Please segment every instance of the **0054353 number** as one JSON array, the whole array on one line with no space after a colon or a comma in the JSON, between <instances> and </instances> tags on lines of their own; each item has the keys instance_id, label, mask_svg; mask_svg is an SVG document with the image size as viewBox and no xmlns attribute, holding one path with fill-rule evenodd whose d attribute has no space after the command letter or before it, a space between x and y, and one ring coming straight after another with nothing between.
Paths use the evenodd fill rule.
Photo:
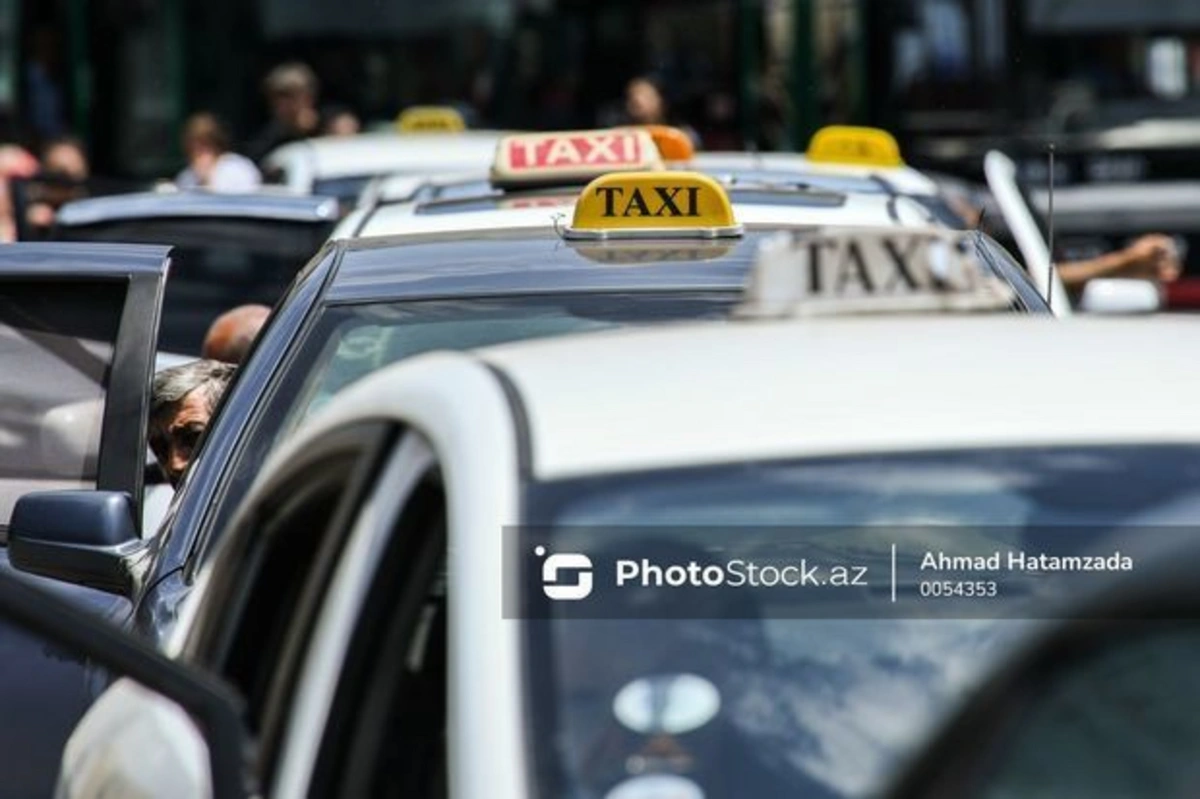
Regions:
<instances>
[{"instance_id":1,"label":"0054353 number","mask_svg":"<svg viewBox=\"0 0 1200 799\"><path fill-rule=\"evenodd\" d=\"M923 581L918 584L918 591L921 597L936 597L990 598L998 596L998 587L995 581L958 581L942 580L940 581Z\"/></svg>"}]
</instances>

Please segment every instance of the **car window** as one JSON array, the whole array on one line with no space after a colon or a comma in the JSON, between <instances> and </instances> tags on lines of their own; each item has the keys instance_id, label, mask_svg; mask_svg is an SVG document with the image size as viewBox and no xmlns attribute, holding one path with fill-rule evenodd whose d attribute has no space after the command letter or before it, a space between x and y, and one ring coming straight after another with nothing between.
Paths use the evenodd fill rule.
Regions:
<instances>
[{"instance_id":1,"label":"car window","mask_svg":"<svg viewBox=\"0 0 1200 799\"><path fill-rule=\"evenodd\" d=\"M444 799L447 795L447 663L446 504L438 473L432 471L414 490L405 503L374 576L349 645L314 770L309 796L366 796L411 799Z\"/></svg>"},{"instance_id":2,"label":"car window","mask_svg":"<svg viewBox=\"0 0 1200 799\"><path fill-rule=\"evenodd\" d=\"M246 699L246 720L250 731L261 738L262 763L270 761L290 698L298 665L334 566L360 506L362 493L390 440L390 428L380 423L345 430L313 444L303 459L241 514L214 565L205 591L210 600L199 611L185 647L190 655L226 678Z\"/></svg>"},{"instance_id":3,"label":"car window","mask_svg":"<svg viewBox=\"0 0 1200 799\"><path fill-rule=\"evenodd\" d=\"M278 441L319 410L338 390L400 359L435 350L457 350L573 332L638 324L726 317L739 296L734 292L696 292L643 292L577 295L478 297L453 300L392 301L326 307L285 371L240 449L222 495L206 523L212 530L221 530L261 469L262 462Z\"/></svg>"},{"instance_id":4,"label":"car window","mask_svg":"<svg viewBox=\"0 0 1200 799\"><path fill-rule=\"evenodd\" d=\"M1200 778L1194 755L1200 743L1200 711L1195 690L1194 664L1200 653L1200 632L1186 626L1147 626L1143 634L1084 658L1050 685L1046 692L1027 704L1029 711L1016 728L1010 748L991 757L976 795L991 799L1079 796L1133 799L1140 797L1179 797L1195 795Z\"/></svg>"},{"instance_id":5,"label":"car window","mask_svg":"<svg viewBox=\"0 0 1200 799\"><path fill-rule=\"evenodd\" d=\"M113 346L118 333L125 299L125 285L118 283L39 281L0 282L0 374L6 375L0 390L0 528L7 524L15 501L28 491L95 487L102 423L113 358Z\"/></svg>"},{"instance_id":6,"label":"car window","mask_svg":"<svg viewBox=\"0 0 1200 799\"><path fill-rule=\"evenodd\" d=\"M226 310L245 303L275 304L297 273L317 251L332 228L332 224L217 218L209 219L158 219L125 221L57 230L59 239L132 243L164 244L173 246L171 273L165 289L159 339L160 350L199 357L204 336L211 322Z\"/></svg>"}]
</instances>

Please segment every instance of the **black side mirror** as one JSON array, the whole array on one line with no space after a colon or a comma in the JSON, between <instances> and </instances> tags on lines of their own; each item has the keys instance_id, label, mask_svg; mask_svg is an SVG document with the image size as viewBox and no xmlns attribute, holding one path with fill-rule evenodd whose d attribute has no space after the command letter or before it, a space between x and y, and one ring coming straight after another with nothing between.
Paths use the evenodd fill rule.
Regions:
<instances>
[{"instance_id":1,"label":"black side mirror","mask_svg":"<svg viewBox=\"0 0 1200 799\"><path fill-rule=\"evenodd\" d=\"M1200 791L1200 768L1194 754L1200 747L1200 589L1196 566L1200 548L1193 544L1164 561L1136 565L1130 582L1117 584L1104 593L1080 604L1068 620L1052 623L1046 633L991 677L883 796L893 799L1036 796L1191 796Z\"/></svg>"},{"instance_id":2,"label":"black side mirror","mask_svg":"<svg viewBox=\"0 0 1200 799\"><path fill-rule=\"evenodd\" d=\"M9 524L9 557L14 567L25 572L79 584L120 595L131 595L133 588L132 556L146 546L139 536L134 504L128 494L122 492L65 490L33 493L22 496L15 505Z\"/></svg>"}]
</instances>

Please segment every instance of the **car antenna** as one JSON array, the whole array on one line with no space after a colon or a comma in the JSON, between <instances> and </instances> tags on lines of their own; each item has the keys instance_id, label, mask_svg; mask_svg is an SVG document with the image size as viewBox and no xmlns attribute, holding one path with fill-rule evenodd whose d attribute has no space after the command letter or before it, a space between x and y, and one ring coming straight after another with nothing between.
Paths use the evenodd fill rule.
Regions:
<instances>
[{"instance_id":1,"label":"car antenna","mask_svg":"<svg viewBox=\"0 0 1200 799\"><path fill-rule=\"evenodd\" d=\"M1055 143L1049 142L1048 147L1049 170L1048 175L1048 271L1047 304L1049 309L1053 311L1053 304L1055 280L1055 217L1054 200L1055 178Z\"/></svg>"}]
</instances>

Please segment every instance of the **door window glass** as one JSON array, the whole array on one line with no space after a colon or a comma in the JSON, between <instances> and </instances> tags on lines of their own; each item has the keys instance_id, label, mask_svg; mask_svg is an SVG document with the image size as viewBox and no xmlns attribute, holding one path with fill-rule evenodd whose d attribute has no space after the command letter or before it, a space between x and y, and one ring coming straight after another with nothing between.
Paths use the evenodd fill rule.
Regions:
<instances>
[{"instance_id":1,"label":"door window glass","mask_svg":"<svg viewBox=\"0 0 1200 799\"><path fill-rule=\"evenodd\" d=\"M0 528L7 524L15 501L28 491L95 487L102 423L114 349L126 293L123 283L40 281L0 282L0 373L5 376L0 392Z\"/></svg>"}]
</instances>

